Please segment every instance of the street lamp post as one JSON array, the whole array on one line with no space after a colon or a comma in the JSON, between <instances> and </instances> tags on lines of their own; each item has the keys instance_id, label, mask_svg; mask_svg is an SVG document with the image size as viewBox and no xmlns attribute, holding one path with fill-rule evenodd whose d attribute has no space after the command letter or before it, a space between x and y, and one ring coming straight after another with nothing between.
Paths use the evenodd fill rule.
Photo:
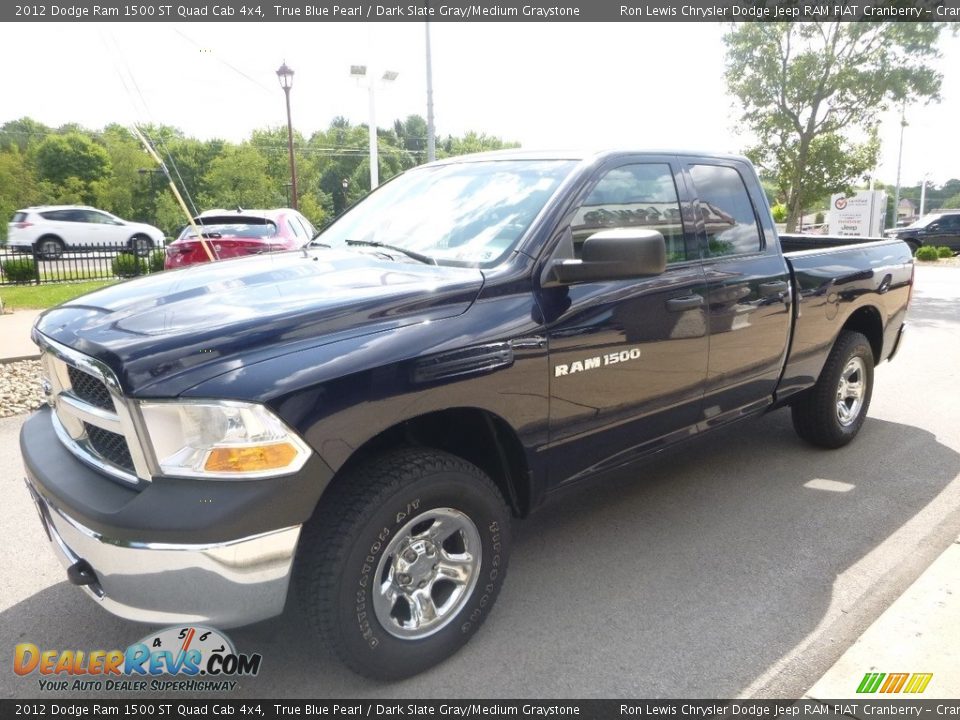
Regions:
<instances>
[{"instance_id":1,"label":"street lamp post","mask_svg":"<svg viewBox=\"0 0 960 720\"><path fill-rule=\"evenodd\" d=\"M896 229L899 216L899 209L901 172L903 148L904 136L904 130L908 123L905 118L905 101L901 110L901 127L899 145L896 179L894 206L894 215L893 220Z\"/></svg>"},{"instance_id":2,"label":"street lamp post","mask_svg":"<svg viewBox=\"0 0 960 720\"><path fill-rule=\"evenodd\" d=\"M923 217L925 213L925 204L926 186L928 182L930 175L929 171L923 175L922 181L920 203L919 213L919 217Z\"/></svg>"},{"instance_id":3,"label":"street lamp post","mask_svg":"<svg viewBox=\"0 0 960 720\"><path fill-rule=\"evenodd\" d=\"M291 207L296 210L298 206L297 180L293 141L290 99L290 90L292 86L294 71L286 65L284 61L280 68L276 71L279 81L285 93L287 117L288 129L288 146L290 163L291 183Z\"/></svg>"},{"instance_id":4,"label":"street lamp post","mask_svg":"<svg viewBox=\"0 0 960 720\"><path fill-rule=\"evenodd\" d=\"M377 131L375 105L375 81L369 76L365 65L351 65L350 75L358 80L366 78L369 96L369 145L370 167L370 186L371 191L379 185L378 171L378 156ZM382 76L381 81L386 82L394 82L399 74L394 71L385 71Z\"/></svg>"}]
</instances>

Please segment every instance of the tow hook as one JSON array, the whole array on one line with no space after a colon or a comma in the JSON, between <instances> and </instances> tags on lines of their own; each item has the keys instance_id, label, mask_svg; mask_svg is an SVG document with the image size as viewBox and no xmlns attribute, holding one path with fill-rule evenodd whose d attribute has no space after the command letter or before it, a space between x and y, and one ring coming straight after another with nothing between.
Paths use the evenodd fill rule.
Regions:
<instances>
[{"instance_id":1,"label":"tow hook","mask_svg":"<svg viewBox=\"0 0 960 720\"><path fill-rule=\"evenodd\" d=\"M99 580L92 566L85 560L81 559L66 569L69 581L76 586L99 585Z\"/></svg>"}]
</instances>

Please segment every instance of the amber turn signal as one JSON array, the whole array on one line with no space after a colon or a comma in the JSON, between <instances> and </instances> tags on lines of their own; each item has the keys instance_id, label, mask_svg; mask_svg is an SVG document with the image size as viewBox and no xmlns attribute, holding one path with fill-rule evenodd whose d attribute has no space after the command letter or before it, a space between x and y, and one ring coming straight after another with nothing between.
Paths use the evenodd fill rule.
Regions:
<instances>
[{"instance_id":1,"label":"amber turn signal","mask_svg":"<svg viewBox=\"0 0 960 720\"><path fill-rule=\"evenodd\" d=\"M204 464L204 470L214 472L253 472L284 468L292 463L297 454L297 449L290 443L282 442L273 444L242 447L219 447L211 450Z\"/></svg>"}]
</instances>

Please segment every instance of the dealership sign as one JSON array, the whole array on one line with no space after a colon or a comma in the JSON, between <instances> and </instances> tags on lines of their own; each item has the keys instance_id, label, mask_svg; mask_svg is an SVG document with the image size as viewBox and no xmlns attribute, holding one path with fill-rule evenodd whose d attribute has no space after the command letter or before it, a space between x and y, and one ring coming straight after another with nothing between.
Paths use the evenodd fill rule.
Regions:
<instances>
[{"instance_id":1,"label":"dealership sign","mask_svg":"<svg viewBox=\"0 0 960 720\"><path fill-rule=\"evenodd\" d=\"M845 196L841 194L832 194L829 216L829 234L839 236L882 236L887 200L886 192L879 191L862 191L853 196Z\"/></svg>"}]
</instances>

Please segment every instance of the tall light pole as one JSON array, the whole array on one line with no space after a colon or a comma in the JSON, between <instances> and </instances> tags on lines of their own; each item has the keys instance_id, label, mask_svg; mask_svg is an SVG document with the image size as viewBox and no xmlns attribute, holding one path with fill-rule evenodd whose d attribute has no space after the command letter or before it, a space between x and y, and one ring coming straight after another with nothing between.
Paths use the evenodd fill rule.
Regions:
<instances>
[{"instance_id":1,"label":"tall light pole","mask_svg":"<svg viewBox=\"0 0 960 720\"><path fill-rule=\"evenodd\" d=\"M369 74L365 65L351 65L350 76L360 80L366 78L369 96L369 145L370 167L370 181L371 191L379 185L378 171L378 156L377 133L375 102L375 88L376 82ZM398 71L385 71L381 78L381 82L394 82L398 76Z\"/></svg>"},{"instance_id":2,"label":"tall light pole","mask_svg":"<svg viewBox=\"0 0 960 720\"><path fill-rule=\"evenodd\" d=\"M291 207L296 210L298 207L298 201L296 169L293 142L290 96L294 71L286 65L285 60L280 68L276 71L279 81L285 93L288 129L288 144L291 179Z\"/></svg>"},{"instance_id":3,"label":"tall light pole","mask_svg":"<svg viewBox=\"0 0 960 720\"><path fill-rule=\"evenodd\" d=\"M432 163L436 158L433 99L432 66L430 29L430 23L428 20L425 24L426 56L426 77L427 99L427 161Z\"/></svg>"},{"instance_id":4,"label":"tall light pole","mask_svg":"<svg viewBox=\"0 0 960 720\"><path fill-rule=\"evenodd\" d=\"M901 110L901 127L898 156L894 204L894 228L896 228L899 215L900 186L902 157L904 136L904 131L907 124L905 117L905 101Z\"/></svg>"},{"instance_id":5,"label":"tall light pole","mask_svg":"<svg viewBox=\"0 0 960 720\"><path fill-rule=\"evenodd\" d=\"M919 213L919 217L923 217L925 212L925 204L926 186L931 173L928 172L923 175L922 181L920 202Z\"/></svg>"}]
</instances>

